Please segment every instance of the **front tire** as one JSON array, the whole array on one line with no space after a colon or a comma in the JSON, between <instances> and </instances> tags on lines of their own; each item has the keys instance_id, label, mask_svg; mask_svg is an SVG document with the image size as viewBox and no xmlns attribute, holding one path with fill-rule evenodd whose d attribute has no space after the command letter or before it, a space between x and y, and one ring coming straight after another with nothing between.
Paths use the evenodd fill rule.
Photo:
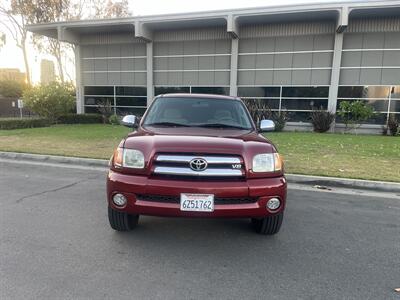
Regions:
<instances>
[{"instance_id":1,"label":"front tire","mask_svg":"<svg viewBox=\"0 0 400 300\"><path fill-rule=\"evenodd\" d=\"M273 235L279 232L283 219L283 212L281 212L281 213L263 218L258 219L252 218L251 221L254 229L257 233L265 235Z\"/></svg>"},{"instance_id":2,"label":"front tire","mask_svg":"<svg viewBox=\"0 0 400 300\"><path fill-rule=\"evenodd\" d=\"M133 229L137 226L139 218L139 215L132 215L125 212L122 212L112 209L109 205L108 210L108 217L111 228L117 231L129 231Z\"/></svg>"}]
</instances>

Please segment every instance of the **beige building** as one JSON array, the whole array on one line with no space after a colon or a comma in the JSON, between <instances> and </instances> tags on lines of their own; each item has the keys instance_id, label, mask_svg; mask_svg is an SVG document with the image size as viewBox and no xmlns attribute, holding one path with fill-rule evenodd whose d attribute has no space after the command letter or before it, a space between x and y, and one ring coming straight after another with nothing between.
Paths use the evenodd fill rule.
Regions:
<instances>
[{"instance_id":1,"label":"beige building","mask_svg":"<svg viewBox=\"0 0 400 300\"><path fill-rule=\"evenodd\" d=\"M56 80L55 69L54 62L50 60L44 59L42 59L41 62L41 71L40 80L41 84L47 84Z\"/></svg>"},{"instance_id":2,"label":"beige building","mask_svg":"<svg viewBox=\"0 0 400 300\"><path fill-rule=\"evenodd\" d=\"M19 69L15 68L0 68L0 81L3 80L11 80L21 82L26 82L26 74L20 71Z\"/></svg>"}]
</instances>

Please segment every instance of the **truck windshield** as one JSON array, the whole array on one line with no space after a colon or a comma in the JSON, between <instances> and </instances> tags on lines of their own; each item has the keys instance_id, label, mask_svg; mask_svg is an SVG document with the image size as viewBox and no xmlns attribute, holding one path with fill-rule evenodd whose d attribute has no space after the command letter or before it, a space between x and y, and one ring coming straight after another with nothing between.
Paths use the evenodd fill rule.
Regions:
<instances>
[{"instance_id":1,"label":"truck windshield","mask_svg":"<svg viewBox=\"0 0 400 300\"><path fill-rule=\"evenodd\" d=\"M254 129L252 123L243 103L236 100L204 98L166 97L164 98L157 98L149 110L142 125L147 126L185 127L230 128L248 130Z\"/></svg>"}]
</instances>

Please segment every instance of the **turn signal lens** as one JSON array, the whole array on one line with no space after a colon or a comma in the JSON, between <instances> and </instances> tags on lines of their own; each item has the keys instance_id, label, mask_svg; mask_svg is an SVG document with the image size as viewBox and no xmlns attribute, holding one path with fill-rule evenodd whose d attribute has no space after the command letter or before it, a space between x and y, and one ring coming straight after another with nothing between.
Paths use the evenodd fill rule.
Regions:
<instances>
[{"instance_id":1,"label":"turn signal lens","mask_svg":"<svg viewBox=\"0 0 400 300\"><path fill-rule=\"evenodd\" d=\"M113 159L113 163L114 167L119 168L121 168L123 164L123 149L121 148L117 148L114 152Z\"/></svg>"},{"instance_id":2,"label":"turn signal lens","mask_svg":"<svg viewBox=\"0 0 400 300\"><path fill-rule=\"evenodd\" d=\"M274 157L275 171L279 171L283 169L283 157L278 153L274 153Z\"/></svg>"}]
</instances>

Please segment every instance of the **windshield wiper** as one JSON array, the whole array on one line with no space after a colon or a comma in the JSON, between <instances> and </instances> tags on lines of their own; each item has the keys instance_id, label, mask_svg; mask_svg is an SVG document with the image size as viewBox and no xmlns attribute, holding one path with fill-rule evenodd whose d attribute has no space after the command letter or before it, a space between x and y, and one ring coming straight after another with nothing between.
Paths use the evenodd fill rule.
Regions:
<instances>
[{"instance_id":1,"label":"windshield wiper","mask_svg":"<svg viewBox=\"0 0 400 300\"><path fill-rule=\"evenodd\" d=\"M245 130L249 130L252 128L241 127L243 126L232 125L220 123L204 123L206 124L200 124L195 126L197 127L214 128L231 128Z\"/></svg>"},{"instance_id":2,"label":"windshield wiper","mask_svg":"<svg viewBox=\"0 0 400 300\"><path fill-rule=\"evenodd\" d=\"M160 126L177 127L190 127L190 125L182 124L183 123L166 122L153 122L155 123L149 123L144 125L147 126Z\"/></svg>"}]
</instances>

